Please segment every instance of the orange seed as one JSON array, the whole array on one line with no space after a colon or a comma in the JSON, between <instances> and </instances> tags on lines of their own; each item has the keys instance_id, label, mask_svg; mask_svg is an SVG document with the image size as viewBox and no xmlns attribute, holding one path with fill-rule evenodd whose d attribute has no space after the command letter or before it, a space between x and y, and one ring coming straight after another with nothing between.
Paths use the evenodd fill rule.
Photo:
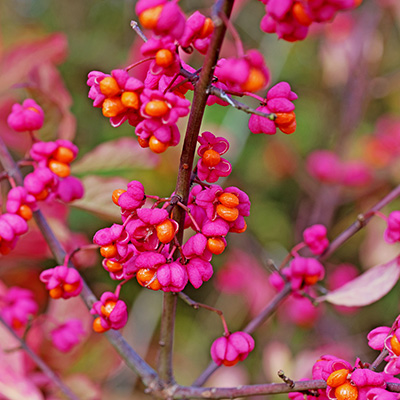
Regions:
<instances>
[{"instance_id":1,"label":"orange seed","mask_svg":"<svg viewBox=\"0 0 400 400\"><path fill-rule=\"evenodd\" d=\"M121 189L117 189L113 191L112 196L112 200L117 206L118 204L118 200L121 195L127 191L122 189Z\"/></svg>"},{"instance_id":2,"label":"orange seed","mask_svg":"<svg viewBox=\"0 0 400 400\"><path fill-rule=\"evenodd\" d=\"M225 249L225 247L226 247L224 242L223 239L219 238L209 238L207 241L207 249L212 253L216 255L218 255L222 253Z\"/></svg>"},{"instance_id":3,"label":"orange seed","mask_svg":"<svg viewBox=\"0 0 400 400\"><path fill-rule=\"evenodd\" d=\"M33 215L31 208L27 205L23 204L24 205L21 205L17 213L20 216L27 221L31 219Z\"/></svg>"},{"instance_id":4,"label":"orange seed","mask_svg":"<svg viewBox=\"0 0 400 400\"><path fill-rule=\"evenodd\" d=\"M219 163L221 158L219 153L212 149L211 149L204 151L202 158L203 163L208 167L215 167Z\"/></svg>"},{"instance_id":5,"label":"orange seed","mask_svg":"<svg viewBox=\"0 0 400 400\"><path fill-rule=\"evenodd\" d=\"M136 92L128 91L124 91L121 96L121 101L124 106L130 108L134 108L132 109L138 110L140 106L139 97L137 93Z\"/></svg>"},{"instance_id":6,"label":"orange seed","mask_svg":"<svg viewBox=\"0 0 400 400\"><path fill-rule=\"evenodd\" d=\"M154 29L156 26L162 10L164 5L160 5L146 10L139 15L139 20L142 26L147 29Z\"/></svg>"},{"instance_id":7,"label":"orange seed","mask_svg":"<svg viewBox=\"0 0 400 400\"><path fill-rule=\"evenodd\" d=\"M120 91L121 90L117 82L114 78L110 76L111 77L106 77L101 80L99 85L101 93L108 97L112 97L117 95Z\"/></svg>"},{"instance_id":8,"label":"orange seed","mask_svg":"<svg viewBox=\"0 0 400 400\"><path fill-rule=\"evenodd\" d=\"M111 260L107 260L106 262L106 266L107 266L109 272L118 272L122 270L123 268L121 264L117 262Z\"/></svg>"},{"instance_id":9,"label":"orange seed","mask_svg":"<svg viewBox=\"0 0 400 400\"><path fill-rule=\"evenodd\" d=\"M227 207L229 207L233 208L238 206L239 204L239 200L237 196L235 194L231 193L223 193L223 194L219 196L218 201L219 199L220 203Z\"/></svg>"},{"instance_id":10,"label":"orange seed","mask_svg":"<svg viewBox=\"0 0 400 400\"><path fill-rule=\"evenodd\" d=\"M216 210L217 214L223 219L227 221L232 222L236 220L238 218L239 214L239 210L236 208L227 207L222 204L218 204L220 205L217 205Z\"/></svg>"},{"instance_id":11,"label":"orange seed","mask_svg":"<svg viewBox=\"0 0 400 400\"><path fill-rule=\"evenodd\" d=\"M75 158L74 152L70 149L66 147L62 146L61 146L57 148L57 149L53 154L52 158L62 163L68 164L72 162Z\"/></svg>"},{"instance_id":12,"label":"orange seed","mask_svg":"<svg viewBox=\"0 0 400 400\"><path fill-rule=\"evenodd\" d=\"M241 89L246 92L255 92L259 90L266 85L266 80L264 75L260 69L255 68L251 68L250 71L247 81L241 86Z\"/></svg>"},{"instance_id":13,"label":"orange seed","mask_svg":"<svg viewBox=\"0 0 400 400\"><path fill-rule=\"evenodd\" d=\"M104 316L107 317L109 316L115 307L116 303L116 301L110 300L105 303L105 304L101 306L101 311Z\"/></svg>"},{"instance_id":14,"label":"orange seed","mask_svg":"<svg viewBox=\"0 0 400 400\"><path fill-rule=\"evenodd\" d=\"M174 60L174 56L172 52L170 50L166 49L160 49L156 54L156 58L155 60L157 65L162 66L160 67L166 68L170 66L173 62Z\"/></svg>"},{"instance_id":15,"label":"orange seed","mask_svg":"<svg viewBox=\"0 0 400 400\"><path fill-rule=\"evenodd\" d=\"M146 104L145 109L146 114L152 117L161 117L167 113L169 109L168 105L165 101L161 100L152 100Z\"/></svg>"},{"instance_id":16,"label":"orange seed","mask_svg":"<svg viewBox=\"0 0 400 400\"><path fill-rule=\"evenodd\" d=\"M338 400L356 400L358 397L358 391L357 387L352 385L348 382L347 382L335 388L335 395L337 399Z\"/></svg>"},{"instance_id":17,"label":"orange seed","mask_svg":"<svg viewBox=\"0 0 400 400\"><path fill-rule=\"evenodd\" d=\"M101 324L101 319L102 318L98 317L94 319L93 324L92 326L94 331L98 333L102 333L107 331L109 329L104 328Z\"/></svg>"},{"instance_id":18,"label":"orange seed","mask_svg":"<svg viewBox=\"0 0 400 400\"><path fill-rule=\"evenodd\" d=\"M49 162L48 166L51 171L58 176L62 178L68 177L70 174L70 167L69 165L54 159L50 159Z\"/></svg>"},{"instance_id":19,"label":"orange seed","mask_svg":"<svg viewBox=\"0 0 400 400\"><path fill-rule=\"evenodd\" d=\"M390 344L393 351L396 355L400 355L400 343L395 334L393 334L392 338L390 340Z\"/></svg>"},{"instance_id":20,"label":"orange seed","mask_svg":"<svg viewBox=\"0 0 400 400\"><path fill-rule=\"evenodd\" d=\"M310 26L313 21L308 15L302 3L298 2L295 2L292 8L292 12L293 16L297 21L300 24L304 26Z\"/></svg>"},{"instance_id":21,"label":"orange seed","mask_svg":"<svg viewBox=\"0 0 400 400\"><path fill-rule=\"evenodd\" d=\"M200 39L203 39L207 37L213 32L214 28L214 26L213 22L210 18L206 18L203 25L201 32L199 36Z\"/></svg>"},{"instance_id":22,"label":"orange seed","mask_svg":"<svg viewBox=\"0 0 400 400\"><path fill-rule=\"evenodd\" d=\"M347 377L349 373L349 370L345 369L341 369L339 370L333 371L329 376L327 380L327 385L331 386L332 387L337 387L343 384L347 381Z\"/></svg>"},{"instance_id":23,"label":"orange seed","mask_svg":"<svg viewBox=\"0 0 400 400\"><path fill-rule=\"evenodd\" d=\"M160 241L160 242L165 244L171 242L175 235L175 229L174 225L171 220L167 219L161 223L156 226L156 228L157 236Z\"/></svg>"},{"instance_id":24,"label":"orange seed","mask_svg":"<svg viewBox=\"0 0 400 400\"><path fill-rule=\"evenodd\" d=\"M149 148L155 153L159 154L165 152L169 146L167 146L169 145L158 140L155 136L151 136L149 140Z\"/></svg>"},{"instance_id":25,"label":"orange seed","mask_svg":"<svg viewBox=\"0 0 400 400\"><path fill-rule=\"evenodd\" d=\"M118 253L118 251L116 245L112 244L108 245L106 245L101 247L100 250L101 255L105 258L114 258Z\"/></svg>"},{"instance_id":26,"label":"orange seed","mask_svg":"<svg viewBox=\"0 0 400 400\"><path fill-rule=\"evenodd\" d=\"M102 112L105 117L114 117L120 114L125 111L126 111L126 107L122 104L120 97L113 97L111 98L106 98L103 103L102 108Z\"/></svg>"}]
</instances>

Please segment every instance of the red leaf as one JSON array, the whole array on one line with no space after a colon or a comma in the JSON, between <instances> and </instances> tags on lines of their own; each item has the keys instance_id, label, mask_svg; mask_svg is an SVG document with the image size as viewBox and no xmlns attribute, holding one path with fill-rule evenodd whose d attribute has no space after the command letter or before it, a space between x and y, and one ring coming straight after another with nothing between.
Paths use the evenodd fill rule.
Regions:
<instances>
[{"instance_id":1,"label":"red leaf","mask_svg":"<svg viewBox=\"0 0 400 400\"><path fill-rule=\"evenodd\" d=\"M397 282L400 275L400 267L399 265L400 257L396 257L394 260L382 265L375 266L353 280L336 290L330 292L326 295L317 298L318 302L326 301L336 305L351 306L363 306L371 304L385 296L394 286Z\"/></svg>"}]
</instances>

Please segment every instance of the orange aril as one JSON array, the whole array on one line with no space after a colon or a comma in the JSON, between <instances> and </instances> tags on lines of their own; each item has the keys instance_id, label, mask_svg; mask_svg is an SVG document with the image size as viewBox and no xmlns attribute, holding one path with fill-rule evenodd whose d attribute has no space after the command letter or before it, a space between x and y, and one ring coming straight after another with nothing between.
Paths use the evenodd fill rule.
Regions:
<instances>
[{"instance_id":1,"label":"orange aril","mask_svg":"<svg viewBox=\"0 0 400 400\"><path fill-rule=\"evenodd\" d=\"M106 317L108 317L111 313L115 307L116 303L116 301L111 300L107 300L104 305L101 306L101 313Z\"/></svg>"},{"instance_id":2,"label":"orange aril","mask_svg":"<svg viewBox=\"0 0 400 400\"><path fill-rule=\"evenodd\" d=\"M283 113L275 113L277 117L274 122L278 125L290 125L295 119L295 114L292 110L292 112Z\"/></svg>"},{"instance_id":3,"label":"orange aril","mask_svg":"<svg viewBox=\"0 0 400 400\"><path fill-rule=\"evenodd\" d=\"M33 107L28 107L27 110L33 111L39 114L40 114L39 110Z\"/></svg>"},{"instance_id":4,"label":"orange aril","mask_svg":"<svg viewBox=\"0 0 400 400\"><path fill-rule=\"evenodd\" d=\"M59 286L58 286L54 288L49 290L49 295L54 299L58 299L62 297L63 293L63 289Z\"/></svg>"},{"instance_id":5,"label":"orange aril","mask_svg":"<svg viewBox=\"0 0 400 400\"><path fill-rule=\"evenodd\" d=\"M215 167L219 163L221 158L219 153L212 149L208 149L210 150L207 150L203 153L202 158L203 163L208 167Z\"/></svg>"},{"instance_id":6,"label":"orange aril","mask_svg":"<svg viewBox=\"0 0 400 400\"><path fill-rule=\"evenodd\" d=\"M120 114L125 111L126 111L126 107L122 104L120 97L113 97L111 98L106 98L103 103L102 108L102 112L105 117L114 117Z\"/></svg>"},{"instance_id":7,"label":"orange aril","mask_svg":"<svg viewBox=\"0 0 400 400\"><path fill-rule=\"evenodd\" d=\"M251 68L250 71L247 81L241 86L241 89L245 92L255 92L259 90L265 86L266 85L266 81L265 77L263 73L260 69L255 68Z\"/></svg>"},{"instance_id":8,"label":"orange aril","mask_svg":"<svg viewBox=\"0 0 400 400\"><path fill-rule=\"evenodd\" d=\"M148 268L142 268L137 272L136 276L137 280L140 285L156 291L162 288L161 287L161 286L156 276L155 277L156 271Z\"/></svg>"},{"instance_id":9,"label":"orange aril","mask_svg":"<svg viewBox=\"0 0 400 400\"><path fill-rule=\"evenodd\" d=\"M317 275L313 275L311 276L306 276L304 280L305 284L309 285L313 285L319 281L319 276Z\"/></svg>"},{"instance_id":10,"label":"orange aril","mask_svg":"<svg viewBox=\"0 0 400 400\"><path fill-rule=\"evenodd\" d=\"M287 125L282 126L278 126L281 131L286 134L290 134L295 132L297 125L296 120L294 120L290 125L286 126Z\"/></svg>"},{"instance_id":11,"label":"orange aril","mask_svg":"<svg viewBox=\"0 0 400 400\"><path fill-rule=\"evenodd\" d=\"M247 229L247 225L245 221L244 222L244 227L241 229L232 228L231 227L230 232L237 233L242 233L246 231Z\"/></svg>"},{"instance_id":12,"label":"orange aril","mask_svg":"<svg viewBox=\"0 0 400 400\"><path fill-rule=\"evenodd\" d=\"M36 194L34 194L34 197L39 201L43 200L47 198L49 194L49 191L47 189L43 189L42 191Z\"/></svg>"},{"instance_id":13,"label":"orange aril","mask_svg":"<svg viewBox=\"0 0 400 400\"><path fill-rule=\"evenodd\" d=\"M74 284L65 283L62 285L65 292L70 293L75 291L79 288L80 284L79 280L78 282L72 283Z\"/></svg>"},{"instance_id":14,"label":"orange aril","mask_svg":"<svg viewBox=\"0 0 400 400\"><path fill-rule=\"evenodd\" d=\"M145 107L145 113L150 116L153 117L161 117L166 114L169 110L169 106L168 105L165 101L161 100L152 100L147 103Z\"/></svg>"},{"instance_id":15,"label":"orange aril","mask_svg":"<svg viewBox=\"0 0 400 400\"><path fill-rule=\"evenodd\" d=\"M139 20L142 26L147 29L154 29L156 26L163 8L163 4L146 10L139 15Z\"/></svg>"},{"instance_id":16,"label":"orange aril","mask_svg":"<svg viewBox=\"0 0 400 400\"><path fill-rule=\"evenodd\" d=\"M68 164L72 162L75 158L74 152L70 149L66 147L63 146L59 146L56 151L53 153L52 158L62 163Z\"/></svg>"},{"instance_id":17,"label":"orange aril","mask_svg":"<svg viewBox=\"0 0 400 400\"><path fill-rule=\"evenodd\" d=\"M235 194L231 193L222 193L224 194L220 195L218 199L221 204L227 207L229 207L233 208L238 206L239 204L239 200L237 196Z\"/></svg>"},{"instance_id":18,"label":"orange aril","mask_svg":"<svg viewBox=\"0 0 400 400\"><path fill-rule=\"evenodd\" d=\"M118 204L118 200L121 195L127 191L122 189L121 189L117 189L113 191L112 196L112 200L117 206Z\"/></svg>"},{"instance_id":19,"label":"orange aril","mask_svg":"<svg viewBox=\"0 0 400 400\"><path fill-rule=\"evenodd\" d=\"M155 60L157 65L162 66L160 67L166 68L170 66L173 62L174 60L174 56L172 52L170 50L166 49L159 49L161 50L157 51Z\"/></svg>"},{"instance_id":20,"label":"orange aril","mask_svg":"<svg viewBox=\"0 0 400 400\"><path fill-rule=\"evenodd\" d=\"M400 343L395 334L394 334L391 339L390 342L391 347L393 351L396 355L400 355Z\"/></svg>"},{"instance_id":21,"label":"orange aril","mask_svg":"<svg viewBox=\"0 0 400 400\"><path fill-rule=\"evenodd\" d=\"M209 238L207 241L207 249L212 253L216 255L220 254L225 250L225 246L226 247L224 242L223 239L219 238Z\"/></svg>"},{"instance_id":22,"label":"orange aril","mask_svg":"<svg viewBox=\"0 0 400 400\"><path fill-rule=\"evenodd\" d=\"M201 39L208 37L213 31L214 30L214 26L213 22L210 18L206 18L205 20L201 31L199 37Z\"/></svg>"},{"instance_id":23,"label":"orange aril","mask_svg":"<svg viewBox=\"0 0 400 400\"><path fill-rule=\"evenodd\" d=\"M70 174L70 167L69 165L54 159L50 159L48 165L49 168L53 173L62 178L68 177Z\"/></svg>"},{"instance_id":24,"label":"orange aril","mask_svg":"<svg viewBox=\"0 0 400 400\"><path fill-rule=\"evenodd\" d=\"M117 95L120 91L121 90L116 80L112 77L106 77L101 80L99 85L101 93L108 97L112 97Z\"/></svg>"},{"instance_id":25,"label":"orange aril","mask_svg":"<svg viewBox=\"0 0 400 400\"><path fill-rule=\"evenodd\" d=\"M101 255L105 258L112 258L116 257L118 253L117 246L113 244L109 244L101 247L100 250Z\"/></svg>"},{"instance_id":26,"label":"orange aril","mask_svg":"<svg viewBox=\"0 0 400 400\"><path fill-rule=\"evenodd\" d=\"M104 328L101 324L101 319L102 318L98 317L94 319L93 324L92 326L94 331L98 333L102 333L108 330L109 329Z\"/></svg>"},{"instance_id":27,"label":"orange aril","mask_svg":"<svg viewBox=\"0 0 400 400\"><path fill-rule=\"evenodd\" d=\"M122 270L123 268L122 264L119 263L111 260L107 260L106 263L107 268L109 272L118 272Z\"/></svg>"},{"instance_id":28,"label":"orange aril","mask_svg":"<svg viewBox=\"0 0 400 400\"><path fill-rule=\"evenodd\" d=\"M237 364L239 360L239 355L237 358L231 361L225 360L222 361L222 364L229 367L232 366L236 365Z\"/></svg>"},{"instance_id":29,"label":"orange aril","mask_svg":"<svg viewBox=\"0 0 400 400\"><path fill-rule=\"evenodd\" d=\"M165 152L169 146L167 146L169 145L158 140L155 136L151 136L149 140L149 148L155 153L159 154Z\"/></svg>"},{"instance_id":30,"label":"orange aril","mask_svg":"<svg viewBox=\"0 0 400 400\"><path fill-rule=\"evenodd\" d=\"M149 147L149 141L148 139L144 139L140 137L138 137L138 141L139 145L143 148L145 148Z\"/></svg>"},{"instance_id":31,"label":"orange aril","mask_svg":"<svg viewBox=\"0 0 400 400\"><path fill-rule=\"evenodd\" d=\"M239 210L236 208L227 207L222 204L218 204L216 208L216 213L223 219L229 222L233 222L238 218L239 214Z\"/></svg>"},{"instance_id":32,"label":"orange aril","mask_svg":"<svg viewBox=\"0 0 400 400\"><path fill-rule=\"evenodd\" d=\"M157 236L160 241L160 242L165 244L171 242L175 235L175 229L174 225L171 220L167 219L161 223L156 226L156 228Z\"/></svg>"},{"instance_id":33,"label":"orange aril","mask_svg":"<svg viewBox=\"0 0 400 400\"><path fill-rule=\"evenodd\" d=\"M128 91L124 91L121 96L121 102L125 107L132 108L136 110L138 110L140 106L139 97L137 93L136 92Z\"/></svg>"},{"instance_id":34,"label":"orange aril","mask_svg":"<svg viewBox=\"0 0 400 400\"><path fill-rule=\"evenodd\" d=\"M302 3L298 2L295 2L292 8L292 12L293 16L298 23L304 26L310 26L313 21L308 15L306 12L305 8Z\"/></svg>"},{"instance_id":35,"label":"orange aril","mask_svg":"<svg viewBox=\"0 0 400 400\"><path fill-rule=\"evenodd\" d=\"M358 391L357 387L352 385L348 382L347 382L335 388L335 397L339 400L356 400L358 397Z\"/></svg>"},{"instance_id":36,"label":"orange aril","mask_svg":"<svg viewBox=\"0 0 400 400\"><path fill-rule=\"evenodd\" d=\"M327 379L327 385L331 386L332 387L337 387L343 384L347 381L347 377L349 373L349 370L345 369L338 369L340 370L333 371L329 376Z\"/></svg>"},{"instance_id":37,"label":"orange aril","mask_svg":"<svg viewBox=\"0 0 400 400\"><path fill-rule=\"evenodd\" d=\"M20 216L25 220L27 221L31 219L33 215L31 208L27 205L23 204L24 205L21 205L17 213Z\"/></svg>"}]
</instances>

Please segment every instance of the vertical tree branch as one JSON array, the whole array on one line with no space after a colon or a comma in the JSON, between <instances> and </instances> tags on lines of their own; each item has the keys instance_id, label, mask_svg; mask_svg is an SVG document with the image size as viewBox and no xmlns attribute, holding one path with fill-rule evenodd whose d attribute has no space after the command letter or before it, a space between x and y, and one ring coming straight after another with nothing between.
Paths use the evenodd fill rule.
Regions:
<instances>
[{"instance_id":1,"label":"vertical tree branch","mask_svg":"<svg viewBox=\"0 0 400 400\"><path fill-rule=\"evenodd\" d=\"M212 36L210 44L198 81L195 86L193 99L181 155L176 187L175 194L179 196L186 206L189 196L191 175L195 151L206 104L209 93L208 91L213 77L213 73L218 59L220 50L226 31L226 27L219 15L223 12L229 19L233 5L234 0L218 0L213 11L214 32ZM163 312L161 324L160 341L161 346L159 356L158 371L161 378L168 383L175 381L173 377L172 360L173 335L176 305L177 297L170 293L164 293ZM174 209L174 218L178 223L180 228L177 234L177 238L180 244L182 243L185 213L182 208L178 207Z\"/></svg>"}]
</instances>

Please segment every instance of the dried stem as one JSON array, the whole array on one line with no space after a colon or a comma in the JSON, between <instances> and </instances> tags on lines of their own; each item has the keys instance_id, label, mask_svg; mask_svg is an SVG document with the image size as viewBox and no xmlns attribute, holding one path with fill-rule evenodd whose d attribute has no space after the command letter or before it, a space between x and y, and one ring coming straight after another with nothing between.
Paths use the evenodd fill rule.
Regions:
<instances>
[{"instance_id":1,"label":"dried stem","mask_svg":"<svg viewBox=\"0 0 400 400\"><path fill-rule=\"evenodd\" d=\"M323 380L310 380L308 381L295 381L292 389L287 383L275 383L256 385L243 385L236 387L227 388L207 387L202 388L196 387L177 387L174 392L171 398L176 399L188 398L195 399L223 399L227 398L231 399L239 397L283 393L297 392L301 391L306 392L310 390L322 389L326 389L326 382Z\"/></svg>"}]
</instances>

